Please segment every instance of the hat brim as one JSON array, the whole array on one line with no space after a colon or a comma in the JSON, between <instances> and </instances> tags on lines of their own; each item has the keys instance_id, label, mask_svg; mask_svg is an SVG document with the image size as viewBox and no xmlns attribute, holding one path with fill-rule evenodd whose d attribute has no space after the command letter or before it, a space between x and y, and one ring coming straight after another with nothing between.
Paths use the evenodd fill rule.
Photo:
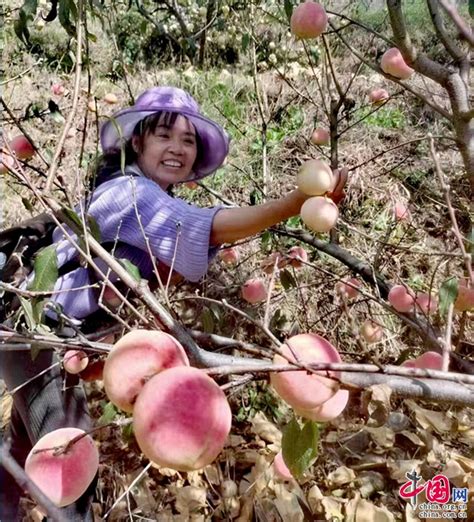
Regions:
<instances>
[{"instance_id":1,"label":"hat brim","mask_svg":"<svg viewBox=\"0 0 474 522\"><path fill-rule=\"evenodd\" d=\"M179 108L175 109L167 107L156 107L146 110L135 109L132 107L119 112L102 125L100 133L100 140L103 151L120 148L129 140L137 123L143 119L160 111L178 113L184 116L193 124L202 144L202 157L198 159L193 168L193 174L188 180L200 179L212 173L222 165L229 151L229 137L222 127L215 122L194 112Z\"/></svg>"}]
</instances>

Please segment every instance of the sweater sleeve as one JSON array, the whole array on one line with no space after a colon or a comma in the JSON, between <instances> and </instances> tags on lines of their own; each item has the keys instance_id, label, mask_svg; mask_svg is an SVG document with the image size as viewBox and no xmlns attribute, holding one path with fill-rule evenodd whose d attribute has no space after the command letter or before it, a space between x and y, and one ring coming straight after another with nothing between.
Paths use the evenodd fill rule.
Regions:
<instances>
[{"instance_id":1,"label":"sweater sleeve","mask_svg":"<svg viewBox=\"0 0 474 522\"><path fill-rule=\"evenodd\" d=\"M214 215L224 207L202 208L189 204L178 198L172 198L154 182L143 177L122 176L107 182L100 186L96 191L87 212L94 217L100 228L102 242L118 240L144 251L148 250L145 238L147 236L152 254L166 265L171 266L175 256L173 268L187 279L194 282L204 276L207 271L209 263L217 250L210 246L210 237Z\"/></svg>"}]
</instances>

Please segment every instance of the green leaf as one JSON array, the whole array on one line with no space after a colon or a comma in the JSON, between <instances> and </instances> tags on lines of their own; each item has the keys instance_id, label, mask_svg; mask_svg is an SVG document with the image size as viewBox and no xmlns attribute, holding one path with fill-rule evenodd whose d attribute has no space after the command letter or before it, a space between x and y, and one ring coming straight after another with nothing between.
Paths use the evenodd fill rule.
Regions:
<instances>
[{"instance_id":1,"label":"green leaf","mask_svg":"<svg viewBox=\"0 0 474 522\"><path fill-rule=\"evenodd\" d=\"M287 16L288 22L290 22L293 10L293 4L291 0L284 0L284 8L286 16Z\"/></svg>"},{"instance_id":2,"label":"green leaf","mask_svg":"<svg viewBox=\"0 0 474 522\"><path fill-rule=\"evenodd\" d=\"M76 212L67 207L62 207L61 210L66 216L69 220L73 221L82 231L83 228L83 224L81 219Z\"/></svg>"},{"instance_id":3,"label":"green leaf","mask_svg":"<svg viewBox=\"0 0 474 522\"><path fill-rule=\"evenodd\" d=\"M110 402L108 402L105 406L103 410L102 414L98 421L100 425L102 425L107 424L111 422L117 417L118 413L118 411L116 407Z\"/></svg>"},{"instance_id":4,"label":"green leaf","mask_svg":"<svg viewBox=\"0 0 474 522\"><path fill-rule=\"evenodd\" d=\"M141 280L141 275L138 267L127 259L125 258L120 258L118 261L123 267L136 281L140 282Z\"/></svg>"},{"instance_id":5,"label":"green leaf","mask_svg":"<svg viewBox=\"0 0 474 522\"><path fill-rule=\"evenodd\" d=\"M58 264L56 249L56 245L50 245L39 252L36 257L34 264L35 277L32 283L28 287L29 290L36 291L49 291L54 289L54 286L58 278Z\"/></svg>"},{"instance_id":6,"label":"green leaf","mask_svg":"<svg viewBox=\"0 0 474 522\"><path fill-rule=\"evenodd\" d=\"M474 228L473 226L469 235L466 239L466 251L472 256L474 256Z\"/></svg>"},{"instance_id":7,"label":"green leaf","mask_svg":"<svg viewBox=\"0 0 474 522\"><path fill-rule=\"evenodd\" d=\"M443 282L440 288L439 293L439 308L441 316L446 316L448 309L450 304L454 303L457 297L458 293L458 281L455 277L451 277Z\"/></svg>"},{"instance_id":8,"label":"green leaf","mask_svg":"<svg viewBox=\"0 0 474 522\"><path fill-rule=\"evenodd\" d=\"M93 238L98 242L100 243L101 241L101 235L100 228L97 222L93 216L87 214L87 218L88 226Z\"/></svg>"},{"instance_id":9,"label":"green leaf","mask_svg":"<svg viewBox=\"0 0 474 522\"><path fill-rule=\"evenodd\" d=\"M280 272L280 280L283 287L286 291L293 287L297 287L297 283L293 275L290 271L285 269Z\"/></svg>"},{"instance_id":10,"label":"green leaf","mask_svg":"<svg viewBox=\"0 0 474 522\"><path fill-rule=\"evenodd\" d=\"M75 36L76 32L75 28L71 21L72 16L73 18L74 11L77 13L76 7L73 0L59 0L58 18L61 24L66 31L70 36Z\"/></svg>"},{"instance_id":11,"label":"green leaf","mask_svg":"<svg viewBox=\"0 0 474 522\"><path fill-rule=\"evenodd\" d=\"M469 13L472 19L473 17L474 19L474 0L469 0Z\"/></svg>"},{"instance_id":12,"label":"green leaf","mask_svg":"<svg viewBox=\"0 0 474 522\"><path fill-rule=\"evenodd\" d=\"M36 327L36 323L34 319L32 304L30 300L28 300L21 296L19 296L20 303L24 313L28 328L29 331L34 331Z\"/></svg>"},{"instance_id":13,"label":"green leaf","mask_svg":"<svg viewBox=\"0 0 474 522\"><path fill-rule=\"evenodd\" d=\"M319 432L318 425L312 421L306 421L302 429L297 421L294 417L287 426L283 429L282 446L283 460L295 478L299 478L310 465L315 461L318 454L317 446L319 438Z\"/></svg>"},{"instance_id":14,"label":"green leaf","mask_svg":"<svg viewBox=\"0 0 474 522\"><path fill-rule=\"evenodd\" d=\"M213 314L211 310L207 309L202 313L201 317L203 328L203 330L207 333L214 333L214 326L215 326Z\"/></svg>"},{"instance_id":15,"label":"green leaf","mask_svg":"<svg viewBox=\"0 0 474 522\"><path fill-rule=\"evenodd\" d=\"M246 33L242 35L242 51L245 52L248 48L250 41L250 34L248 33Z\"/></svg>"}]
</instances>

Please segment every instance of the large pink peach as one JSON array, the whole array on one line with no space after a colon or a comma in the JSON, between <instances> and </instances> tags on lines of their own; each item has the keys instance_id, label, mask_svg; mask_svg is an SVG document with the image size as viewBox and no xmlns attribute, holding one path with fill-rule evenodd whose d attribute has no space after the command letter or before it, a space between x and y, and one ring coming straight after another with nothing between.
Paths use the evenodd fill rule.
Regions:
<instances>
[{"instance_id":1,"label":"large pink peach","mask_svg":"<svg viewBox=\"0 0 474 522\"><path fill-rule=\"evenodd\" d=\"M414 71L411 67L408 66L398 48L389 48L383 55L381 59L381 67L384 72L393 76L400 79L407 79L411 76Z\"/></svg>"},{"instance_id":2,"label":"large pink peach","mask_svg":"<svg viewBox=\"0 0 474 522\"><path fill-rule=\"evenodd\" d=\"M267 288L263 280L259 278L254 278L246 281L242 287L241 291L243 299L251 304L255 304L266 300L268 293Z\"/></svg>"},{"instance_id":3,"label":"large pink peach","mask_svg":"<svg viewBox=\"0 0 474 522\"><path fill-rule=\"evenodd\" d=\"M298 5L293 11L290 21L290 27L291 31L297 38L304 39L316 38L324 32L327 26L328 18L324 7L318 3L309 0Z\"/></svg>"},{"instance_id":4,"label":"large pink peach","mask_svg":"<svg viewBox=\"0 0 474 522\"><path fill-rule=\"evenodd\" d=\"M308 228L316 232L327 232L333 228L337 221L339 213L337 205L330 199L326 197L317 196L307 199L302 206L300 212L301 218Z\"/></svg>"},{"instance_id":5,"label":"large pink peach","mask_svg":"<svg viewBox=\"0 0 474 522\"><path fill-rule=\"evenodd\" d=\"M403 362L402 366L410 368L442 370L443 360L442 356L439 353L431 351L427 351L417 358L413 359L409 359Z\"/></svg>"},{"instance_id":6,"label":"large pink peach","mask_svg":"<svg viewBox=\"0 0 474 522\"><path fill-rule=\"evenodd\" d=\"M224 393L213 379L197 368L181 366L165 370L155 376L145 384L136 401L133 416L133 424L136 440L142 451L149 459L160 466L171 468L180 471L190 471L200 469L213 462L223 448L231 427L232 414Z\"/></svg>"},{"instance_id":7,"label":"large pink peach","mask_svg":"<svg viewBox=\"0 0 474 522\"><path fill-rule=\"evenodd\" d=\"M71 374L75 374L79 373L84 370L87 366L89 361L87 354L82 350L69 350L64 354L63 361L63 366L66 372Z\"/></svg>"},{"instance_id":8,"label":"large pink peach","mask_svg":"<svg viewBox=\"0 0 474 522\"><path fill-rule=\"evenodd\" d=\"M104 366L103 375L105 391L110 401L118 407L127 412L132 412L134 403L137 397L146 381L156 374L168 368L190 364L185 351L179 342L167 333L159 331L135 330L128 333L117 342L109 353Z\"/></svg>"},{"instance_id":9,"label":"large pink peach","mask_svg":"<svg viewBox=\"0 0 474 522\"><path fill-rule=\"evenodd\" d=\"M388 300L395 310L403 313L410 312L413 308L415 302L412 291L406 287L402 285L394 285L390 290L388 296Z\"/></svg>"},{"instance_id":10,"label":"large pink peach","mask_svg":"<svg viewBox=\"0 0 474 522\"><path fill-rule=\"evenodd\" d=\"M303 370L271 373L270 380L273 387L282 399L294 408L305 410L316 408L332 397L338 390L337 382L321 375L327 375L327 372L320 372L308 373ZM287 359L277 354L273 358L274 364L284 364L288 362L312 363L319 362L332 362L337 363L341 361L338 351L325 338L313 333L295 335L287 340L281 348ZM340 372L328 372L333 376L338 377Z\"/></svg>"},{"instance_id":11,"label":"large pink peach","mask_svg":"<svg viewBox=\"0 0 474 522\"><path fill-rule=\"evenodd\" d=\"M308 160L301 166L297 175L297 185L300 191L311 196L319 196L324 194L332 189L334 185L334 176L330 167L328 164L321 160Z\"/></svg>"},{"instance_id":12,"label":"large pink peach","mask_svg":"<svg viewBox=\"0 0 474 522\"><path fill-rule=\"evenodd\" d=\"M347 405L349 398L349 392L346 390L339 389L332 397L316 408L304 410L295 410L296 413L310 420L318 422L327 422L332 420L339 416L343 412Z\"/></svg>"},{"instance_id":13,"label":"large pink peach","mask_svg":"<svg viewBox=\"0 0 474 522\"><path fill-rule=\"evenodd\" d=\"M28 476L51 501L58 507L66 506L76 501L87 489L97 472L99 463L99 453L93 440L88 434L74 442L66 452L58 452L48 448L55 448L67 443L76 437L85 433L83 430L73 427L67 427L55 430L43 436L34 446L27 457L25 465L25 471ZM45 450L49 450L36 453L37 450Z\"/></svg>"}]
</instances>

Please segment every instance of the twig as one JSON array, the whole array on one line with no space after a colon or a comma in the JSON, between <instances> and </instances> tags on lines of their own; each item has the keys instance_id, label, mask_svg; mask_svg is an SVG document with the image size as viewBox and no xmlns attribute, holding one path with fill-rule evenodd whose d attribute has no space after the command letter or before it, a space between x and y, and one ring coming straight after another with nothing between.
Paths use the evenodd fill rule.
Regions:
<instances>
[{"instance_id":1,"label":"twig","mask_svg":"<svg viewBox=\"0 0 474 522\"><path fill-rule=\"evenodd\" d=\"M83 34L84 18L83 0L78 0L77 5L78 10L76 27L76 54L75 77L74 88L72 98L72 107L63 128L61 136L57 144L49 170L45 186L45 192L50 193L59 164L59 159L62 153L65 141L69 130L72 125L77 109L79 96L81 76L82 66L82 44Z\"/></svg>"},{"instance_id":2,"label":"twig","mask_svg":"<svg viewBox=\"0 0 474 522\"><path fill-rule=\"evenodd\" d=\"M433 137L428 133L428 137L430 146L430 151L435 167L436 172L444 195L453 227L453 231L463 256L471 284L474 284L474 272L472 266L471 254L467 253L464 244L462 236L460 232L454 210L452 206L450 195L450 186L445 180L445 176L441 168L439 159L435 150Z\"/></svg>"},{"instance_id":3,"label":"twig","mask_svg":"<svg viewBox=\"0 0 474 522\"><path fill-rule=\"evenodd\" d=\"M463 37L469 42L470 46L474 46L474 36L472 31L470 27L466 24L465 20L461 17L454 4L449 3L445 0L438 0L439 3L448 14L456 26Z\"/></svg>"}]
</instances>

